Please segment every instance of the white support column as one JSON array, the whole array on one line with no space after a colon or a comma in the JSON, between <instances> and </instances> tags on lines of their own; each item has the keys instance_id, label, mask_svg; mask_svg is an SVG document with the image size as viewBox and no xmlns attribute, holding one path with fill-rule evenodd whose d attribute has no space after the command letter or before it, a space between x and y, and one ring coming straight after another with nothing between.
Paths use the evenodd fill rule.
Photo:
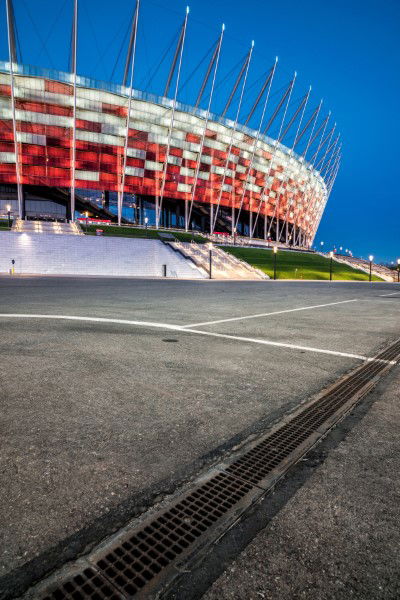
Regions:
<instances>
[{"instance_id":1,"label":"white support column","mask_svg":"<svg viewBox=\"0 0 400 600\"><path fill-rule=\"evenodd\" d=\"M216 207L214 220L212 228L212 231L214 231L215 225L217 219L224 186L225 185L226 173L228 166L231 152L233 144L234 135L236 131L242 103L245 88L254 45L254 41L252 41L251 47L249 53L244 77L238 106L235 119L234 126L231 130L230 142L227 153L227 157L225 163L223 178L221 184Z\"/></svg>"},{"instance_id":2,"label":"white support column","mask_svg":"<svg viewBox=\"0 0 400 600\"><path fill-rule=\"evenodd\" d=\"M264 187L260 196L260 201L255 222L256 225L261 210L262 202L266 203L265 198L265 194L267 187L269 178L271 173L273 162L277 154L279 142L278 141L281 135L287 112L290 102L295 81L297 77L297 73L295 71L290 90L283 115L281 121L278 135L275 141L274 146L273 152L271 158L270 165L266 178ZM273 222L274 217L276 218L278 208L278 203L279 199L277 197L277 204L276 202L274 213L271 219L269 227L267 231L267 237L269 237L270 232Z\"/></svg>"},{"instance_id":3,"label":"white support column","mask_svg":"<svg viewBox=\"0 0 400 600\"><path fill-rule=\"evenodd\" d=\"M237 223L239 220L240 216L245 197L246 192L246 188L250 175L253 165L256 152L257 149L265 114L267 107L270 95L271 88L273 81L278 61L278 57L276 57L275 62L273 68L272 75L269 84L268 89L261 116L257 133L253 147L250 161L249 166L247 170L245 182L243 186L243 190L237 216ZM252 222L249 233L249 237L252 238L254 231ZM254 226L255 229L256 222Z\"/></svg>"},{"instance_id":4,"label":"white support column","mask_svg":"<svg viewBox=\"0 0 400 600\"><path fill-rule=\"evenodd\" d=\"M191 217L195 196L202 154L204 146L205 138L209 120L217 72L219 63L220 54L223 38L225 27L223 23L219 40L212 81L205 122L204 128L202 136L196 165L195 178L194 183L192 187L192 191L189 209L185 218L185 230L188 231L189 223ZM212 229L211 220L210 222L210 230Z\"/></svg>"},{"instance_id":5,"label":"white support column","mask_svg":"<svg viewBox=\"0 0 400 600\"><path fill-rule=\"evenodd\" d=\"M329 138L325 152L320 162L321 166L320 171L321 171L323 167L329 151L330 147L331 140L336 127L336 122L329 135ZM317 197L318 195L316 191L318 187L314 186L314 193L310 199L308 211L308 216L309 214L310 218L314 211L314 208L318 198ZM312 166L313 170L317 158L319 149L322 145L320 144L318 149L314 156L314 160ZM336 144L339 139L337 137ZM309 226L308 225L307 232L308 233Z\"/></svg>"},{"instance_id":6,"label":"white support column","mask_svg":"<svg viewBox=\"0 0 400 600\"><path fill-rule=\"evenodd\" d=\"M161 213L165 187L169 153L171 143L172 131L173 130L178 91L179 87L182 59L185 42L187 24L189 11L188 5L186 8L186 13L183 28L182 41L179 56L179 60L173 104L171 112L171 117L168 135L166 154L163 172L162 182L158 207L156 204L156 228L159 229L160 217Z\"/></svg>"},{"instance_id":7,"label":"white support column","mask_svg":"<svg viewBox=\"0 0 400 600\"><path fill-rule=\"evenodd\" d=\"M322 105L323 101L321 98L318 108L316 116L314 120L313 125L307 143L306 147L302 155L302 161L303 161L300 174L301 176L308 151L311 141L313 137L315 127L318 120L319 115ZM299 236L301 231L298 222L300 218L302 210L298 209L294 222L294 229L295 233L292 236L293 242L293 246L297 246L296 239L296 229L297 231L297 236ZM329 120L331 112L329 111L327 120L326 119L322 134L319 142L318 151L323 139L327 124ZM306 197L308 183L306 189L303 194L302 200L304 201ZM307 171L309 170L307 165L306 170Z\"/></svg>"},{"instance_id":8,"label":"white support column","mask_svg":"<svg viewBox=\"0 0 400 600\"><path fill-rule=\"evenodd\" d=\"M71 172L71 199L70 203L71 209L71 221L74 222L75 218L75 179L76 157L76 94L77 72L77 28L78 6L78 0L74 0L73 38L73 128L72 149Z\"/></svg>"},{"instance_id":9,"label":"white support column","mask_svg":"<svg viewBox=\"0 0 400 600\"><path fill-rule=\"evenodd\" d=\"M140 0L136 0L136 7L134 19L133 43L130 77L127 118L126 127L126 132L124 150L121 183L121 187L118 194L118 225L121 226L123 201L125 185L125 180L127 160L127 154L129 138L130 118L132 100L135 57L136 47L137 31Z\"/></svg>"},{"instance_id":10,"label":"white support column","mask_svg":"<svg viewBox=\"0 0 400 600\"><path fill-rule=\"evenodd\" d=\"M7 0L6 4L7 16L7 29L8 37L9 59L10 78L11 96L12 119L13 125L14 150L15 156L17 189L18 209L18 215L21 220L23 216L23 193L21 181L19 158L19 149L17 137L15 102L14 79L14 69L11 36L12 18L11 11L10 0Z\"/></svg>"},{"instance_id":11,"label":"white support column","mask_svg":"<svg viewBox=\"0 0 400 600\"><path fill-rule=\"evenodd\" d=\"M289 168L294 151L294 150L300 130L307 105L308 101L311 91L311 87L310 85L306 98L298 125L295 136L293 144L290 150L289 157L289 162L288 166ZM291 200L287 199L287 205L286 212L279 235L279 239L282 234L285 225L286 223L285 241L287 245L288 242L288 222L287 220L289 213L291 205ZM288 182L290 178L290 171L288 167L287 173L285 180L281 183L280 190L285 189L284 184L288 185Z\"/></svg>"}]
</instances>

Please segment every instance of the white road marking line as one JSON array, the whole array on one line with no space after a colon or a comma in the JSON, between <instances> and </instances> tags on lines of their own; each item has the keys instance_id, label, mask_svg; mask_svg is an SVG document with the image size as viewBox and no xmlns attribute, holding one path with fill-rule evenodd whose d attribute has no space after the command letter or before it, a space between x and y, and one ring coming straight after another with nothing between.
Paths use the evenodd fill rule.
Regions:
<instances>
[{"instance_id":1,"label":"white road marking line","mask_svg":"<svg viewBox=\"0 0 400 600\"><path fill-rule=\"evenodd\" d=\"M175 330L183 330L182 326L153 322L119 319L111 318L91 317L87 317L72 315L58 315L36 314L3 313L1 313L0 318L35 318L40 319L73 320L92 322L109 323L133 325Z\"/></svg>"},{"instance_id":2,"label":"white road marking line","mask_svg":"<svg viewBox=\"0 0 400 600\"><path fill-rule=\"evenodd\" d=\"M387 294L380 295L380 297L382 297L391 296L399 293L399 291L395 291L397 292L394 292Z\"/></svg>"},{"instance_id":3,"label":"white road marking line","mask_svg":"<svg viewBox=\"0 0 400 600\"><path fill-rule=\"evenodd\" d=\"M372 357L355 354L317 348L253 338L223 334L192 329L186 327L161 323L109 318L89 317L62 315L29 314L7 313L1 313L0 318L44 319L53 320L71 320L87 322L102 323L108 323L148 327L178 331L184 333L191 333L204 336L213 337L277 347L316 353L357 359L362 361L375 362L382 362L386 364L397 364L396 361L388 361Z\"/></svg>"},{"instance_id":4,"label":"white road marking line","mask_svg":"<svg viewBox=\"0 0 400 600\"><path fill-rule=\"evenodd\" d=\"M188 328L216 324L235 321L251 319L270 316L293 312L309 310L319 308L357 301L359 299L351 299L347 300L323 304L283 310L266 313L263 313L223 319L205 322L190 324L183 326Z\"/></svg>"}]
</instances>

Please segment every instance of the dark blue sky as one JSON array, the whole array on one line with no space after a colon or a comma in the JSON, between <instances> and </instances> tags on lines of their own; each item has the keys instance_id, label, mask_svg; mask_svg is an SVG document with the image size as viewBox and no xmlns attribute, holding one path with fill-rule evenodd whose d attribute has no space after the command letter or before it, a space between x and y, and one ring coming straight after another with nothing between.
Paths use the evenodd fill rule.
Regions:
<instances>
[{"instance_id":1,"label":"dark blue sky","mask_svg":"<svg viewBox=\"0 0 400 600\"><path fill-rule=\"evenodd\" d=\"M192 74L217 37L224 21L226 31L213 110L218 111L223 105L235 75L230 72L244 56L253 38L255 42L254 57L249 74L248 92L242 111L245 115L259 89L263 76L271 66L275 57L279 56L279 73L274 84L271 106L278 101L280 91L297 69L298 77L293 94L293 102L300 99L311 83L313 89L308 112L323 98L325 112L330 109L343 139L343 156L342 165L318 232L316 242L325 241L324 248L329 249L335 244L352 250L355 255L366 256L371 253L379 260L395 260L400 254L399 210L400 196L398 187L400 126L399 111L400 85L400 0L337 0L333 2L287 0L283 3L260 0L191 0L187 42L182 71L180 100L192 104L207 62ZM78 73L99 79L119 81L122 73L128 23L134 4L133 0L80 0ZM70 41L70 23L72 0L14 0L23 63L67 70ZM161 58L173 42L183 18L186 2L182 0L142 0L135 79L135 87L161 94L165 82L172 49L158 68ZM0 0L0 59L6 59L5 0ZM120 60L115 63L121 48ZM233 103L231 115L236 111Z\"/></svg>"}]
</instances>

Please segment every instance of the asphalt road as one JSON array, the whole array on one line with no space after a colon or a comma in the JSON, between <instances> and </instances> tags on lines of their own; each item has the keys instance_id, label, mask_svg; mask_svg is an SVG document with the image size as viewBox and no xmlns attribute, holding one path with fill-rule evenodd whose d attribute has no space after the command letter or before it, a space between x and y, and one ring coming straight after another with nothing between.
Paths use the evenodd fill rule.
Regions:
<instances>
[{"instance_id":1,"label":"asphalt road","mask_svg":"<svg viewBox=\"0 0 400 600\"><path fill-rule=\"evenodd\" d=\"M12 279L0 278L0 314L77 316L90 319L131 320L136 324L0 316L1 390L0 398L2 441L0 460L0 595L18 580L30 580L32 576L96 542L210 463L240 440L282 417L286 412L326 386L362 360L348 355L373 356L382 345L399 337L400 288L395 284L303 282L210 282L28 277ZM267 316L201 325L209 322L280 311L294 311ZM190 332L178 328L190 325Z\"/></svg>"}]
</instances>

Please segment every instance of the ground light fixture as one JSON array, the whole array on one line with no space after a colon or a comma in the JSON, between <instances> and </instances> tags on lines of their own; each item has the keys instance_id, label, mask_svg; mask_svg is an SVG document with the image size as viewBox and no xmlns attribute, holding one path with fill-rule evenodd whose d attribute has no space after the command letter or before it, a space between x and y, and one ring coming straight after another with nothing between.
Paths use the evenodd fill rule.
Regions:
<instances>
[{"instance_id":1,"label":"ground light fixture","mask_svg":"<svg viewBox=\"0 0 400 600\"><path fill-rule=\"evenodd\" d=\"M369 255L369 280L371 283L372 279L372 267L373 255Z\"/></svg>"},{"instance_id":2,"label":"ground light fixture","mask_svg":"<svg viewBox=\"0 0 400 600\"><path fill-rule=\"evenodd\" d=\"M209 254L209 279L212 279L212 251L213 245L211 242L208 244Z\"/></svg>"},{"instance_id":3,"label":"ground light fixture","mask_svg":"<svg viewBox=\"0 0 400 600\"><path fill-rule=\"evenodd\" d=\"M273 247L274 259L274 280L276 280L277 276L277 254L278 250L277 246L275 246Z\"/></svg>"},{"instance_id":4,"label":"ground light fixture","mask_svg":"<svg viewBox=\"0 0 400 600\"><path fill-rule=\"evenodd\" d=\"M333 251L330 251L329 255L330 257L330 281L332 281L333 275Z\"/></svg>"}]
</instances>

